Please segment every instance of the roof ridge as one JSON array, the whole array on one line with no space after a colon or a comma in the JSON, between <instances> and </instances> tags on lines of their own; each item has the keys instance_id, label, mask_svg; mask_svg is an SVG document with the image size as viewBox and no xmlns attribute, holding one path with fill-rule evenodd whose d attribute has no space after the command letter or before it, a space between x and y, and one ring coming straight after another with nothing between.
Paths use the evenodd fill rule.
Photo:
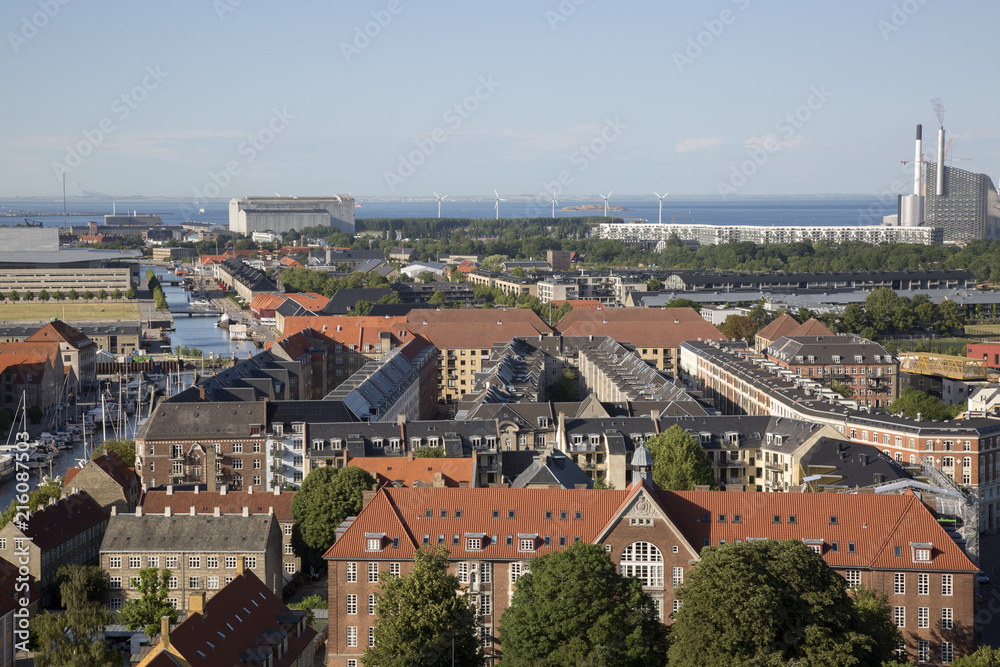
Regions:
<instances>
[{"instance_id":1,"label":"roof ridge","mask_svg":"<svg viewBox=\"0 0 1000 667\"><path fill-rule=\"evenodd\" d=\"M913 502L917 501L916 495L912 495L907 501L905 509L897 517L891 529L886 532L886 536L881 546L875 550L873 556L867 566L872 568L876 562L881 558L891 540L895 535L904 518L909 514L913 506Z\"/></svg>"}]
</instances>

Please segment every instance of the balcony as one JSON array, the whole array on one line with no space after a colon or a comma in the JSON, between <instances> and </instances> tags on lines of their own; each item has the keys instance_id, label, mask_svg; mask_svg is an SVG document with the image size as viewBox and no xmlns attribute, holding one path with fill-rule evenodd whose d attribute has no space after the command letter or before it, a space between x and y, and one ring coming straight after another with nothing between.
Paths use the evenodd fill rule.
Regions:
<instances>
[{"instance_id":1,"label":"balcony","mask_svg":"<svg viewBox=\"0 0 1000 667\"><path fill-rule=\"evenodd\" d=\"M766 463L764 467L768 470L779 472L788 472L788 464L770 463Z\"/></svg>"},{"instance_id":2,"label":"balcony","mask_svg":"<svg viewBox=\"0 0 1000 667\"><path fill-rule=\"evenodd\" d=\"M725 460L720 460L718 463L719 467L726 468L742 468L747 464L743 461L738 459L727 459Z\"/></svg>"}]
</instances>

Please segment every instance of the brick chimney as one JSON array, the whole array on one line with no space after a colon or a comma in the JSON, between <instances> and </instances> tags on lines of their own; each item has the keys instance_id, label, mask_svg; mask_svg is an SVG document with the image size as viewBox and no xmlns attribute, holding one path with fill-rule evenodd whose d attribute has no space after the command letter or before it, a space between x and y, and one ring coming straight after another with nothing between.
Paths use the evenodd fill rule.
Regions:
<instances>
[{"instance_id":1,"label":"brick chimney","mask_svg":"<svg viewBox=\"0 0 1000 667\"><path fill-rule=\"evenodd\" d=\"M378 488L378 483L373 484L371 490L367 490L363 492L363 502L362 507L364 508L375 496L377 492Z\"/></svg>"},{"instance_id":2,"label":"brick chimney","mask_svg":"<svg viewBox=\"0 0 1000 667\"><path fill-rule=\"evenodd\" d=\"M160 645L162 649L166 650L170 648L170 621L168 616L161 616L161 624Z\"/></svg>"},{"instance_id":3,"label":"brick chimney","mask_svg":"<svg viewBox=\"0 0 1000 667\"><path fill-rule=\"evenodd\" d=\"M205 474L207 489L208 492L213 493L216 491L216 455L215 448L210 446L207 451L206 456Z\"/></svg>"},{"instance_id":4,"label":"brick chimney","mask_svg":"<svg viewBox=\"0 0 1000 667\"><path fill-rule=\"evenodd\" d=\"M199 388L199 397L201 401L206 401L206 387L204 384L200 384L198 388Z\"/></svg>"},{"instance_id":5,"label":"brick chimney","mask_svg":"<svg viewBox=\"0 0 1000 667\"><path fill-rule=\"evenodd\" d=\"M443 474L439 471L434 473L432 485L433 488L444 488L446 485Z\"/></svg>"}]
</instances>

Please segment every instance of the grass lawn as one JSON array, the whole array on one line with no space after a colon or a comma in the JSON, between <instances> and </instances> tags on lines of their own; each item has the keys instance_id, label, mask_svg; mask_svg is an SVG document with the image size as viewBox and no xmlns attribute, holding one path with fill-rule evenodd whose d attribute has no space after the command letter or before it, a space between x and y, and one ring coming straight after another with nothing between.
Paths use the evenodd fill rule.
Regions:
<instances>
[{"instance_id":1,"label":"grass lawn","mask_svg":"<svg viewBox=\"0 0 1000 667\"><path fill-rule=\"evenodd\" d=\"M67 300L60 302L51 300L47 302L36 301L28 302L22 301L14 303L8 302L0 303L0 321L24 320L31 321L44 321L54 317L67 321L75 321L123 319L139 319L139 304L134 301L72 302Z\"/></svg>"},{"instance_id":2,"label":"grass lawn","mask_svg":"<svg viewBox=\"0 0 1000 667\"><path fill-rule=\"evenodd\" d=\"M1000 324L981 324L977 325L965 325L965 331L967 335L983 335L1000 334Z\"/></svg>"}]
</instances>

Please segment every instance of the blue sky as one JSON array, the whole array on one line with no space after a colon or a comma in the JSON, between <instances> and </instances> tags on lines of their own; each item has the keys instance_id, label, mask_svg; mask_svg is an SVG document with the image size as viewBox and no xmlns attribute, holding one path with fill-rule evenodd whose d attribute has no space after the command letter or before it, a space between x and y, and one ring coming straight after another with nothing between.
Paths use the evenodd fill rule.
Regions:
<instances>
[{"instance_id":1,"label":"blue sky","mask_svg":"<svg viewBox=\"0 0 1000 667\"><path fill-rule=\"evenodd\" d=\"M401 0L336 1L194 0L151 1L8 0L1 5L0 87L6 99L0 149L0 197L59 196L64 172L69 194L229 197L258 194L319 195L351 191L357 196L493 195L536 195L554 186L567 195L663 193L749 195L897 192L913 181L899 161L912 159L914 124L925 127L925 154L932 155L937 124L930 99L942 98L954 156L970 159L953 165L998 176L1000 137L994 121L999 93L988 45L995 42L1000 6L991 0L848 0L832 3L719 0L695 3L592 0L469 2Z\"/></svg>"}]
</instances>

